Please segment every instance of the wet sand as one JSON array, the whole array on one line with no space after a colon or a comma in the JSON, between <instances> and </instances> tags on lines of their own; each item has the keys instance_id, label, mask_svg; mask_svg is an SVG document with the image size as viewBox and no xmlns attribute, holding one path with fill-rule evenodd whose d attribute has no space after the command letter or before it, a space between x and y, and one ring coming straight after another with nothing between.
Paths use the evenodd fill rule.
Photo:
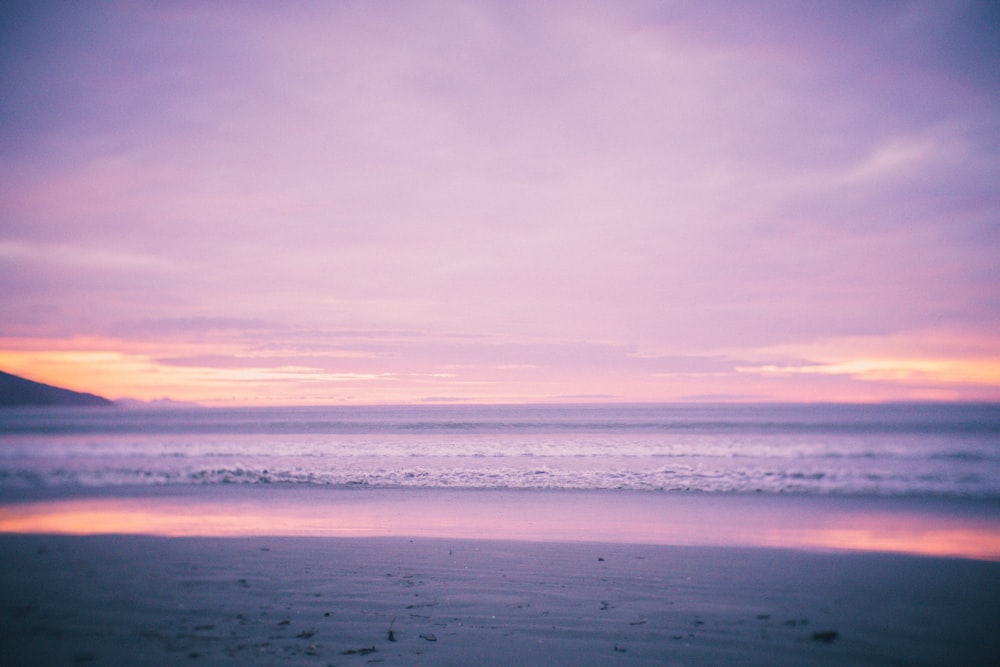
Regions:
<instances>
[{"instance_id":1,"label":"wet sand","mask_svg":"<svg viewBox=\"0 0 1000 667\"><path fill-rule=\"evenodd\" d=\"M677 497L645 494L330 490L194 489L44 492L0 501L0 518L7 522L0 540L0 650L5 665L299 664L304 665L707 665L992 665L1000 651L1000 562L989 558L945 558L885 552L880 548L907 542L881 540L869 525L861 542L777 548L750 539L784 525L783 539L874 515L883 534L921 536L911 524L923 516L937 539L947 539L946 526L962 522L974 536L990 540L991 506L863 499ZM218 536L227 519L236 530Z\"/></svg>"},{"instance_id":2,"label":"wet sand","mask_svg":"<svg viewBox=\"0 0 1000 667\"><path fill-rule=\"evenodd\" d=\"M878 554L833 554L774 549L408 538L170 538L139 536L4 535L0 537L1 655L11 665L173 665L180 664L423 665L694 665L717 664L780 665L988 665L999 653L1000 563Z\"/></svg>"},{"instance_id":3,"label":"wet sand","mask_svg":"<svg viewBox=\"0 0 1000 667\"><path fill-rule=\"evenodd\" d=\"M818 496L798 495L673 493L635 491L387 488L260 485L171 485L167 486L38 489L0 492L0 533L139 534L167 536L220 536L436 537L535 541L600 542L700 546L776 547L815 550L852 550L962 557L1000 561L1000 505L996 501L948 498Z\"/></svg>"}]
</instances>

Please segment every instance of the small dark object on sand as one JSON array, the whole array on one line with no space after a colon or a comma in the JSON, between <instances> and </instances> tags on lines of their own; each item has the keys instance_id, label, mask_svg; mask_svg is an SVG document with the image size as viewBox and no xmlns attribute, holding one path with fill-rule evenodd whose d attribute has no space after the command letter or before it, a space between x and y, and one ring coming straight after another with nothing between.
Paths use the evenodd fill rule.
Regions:
<instances>
[{"instance_id":1,"label":"small dark object on sand","mask_svg":"<svg viewBox=\"0 0 1000 667\"><path fill-rule=\"evenodd\" d=\"M420 638L430 642L434 642L438 641L436 635L429 633L425 634L420 634L419 636Z\"/></svg>"},{"instance_id":2,"label":"small dark object on sand","mask_svg":"<svg viewBox=\"0 0 1000 667\"><path fill-rule=\"evenodd\" d=\"M396 617L394 617L391 623L387 632L387 637L388 641L392 642L396 641L395 635L393 630L393 626L396 620Z\"/></svg>"},{"instance_id":3,"label":"small dark object on sand","mask_svg":"<svg viewBox=\"0 0 1000 667\"><path fill-rule=\"evenodd\" d=\"M822 643L829 644L838 639L839 635L838 631L825 631L821 632L817 632L813 633L812 638L814 641Z\"/></svg>"},{"instance_id":4,"label":"small dark object on sand","mask_svg":"<svg viewBox=\"0 0 1000 667\"><path fill-rule=\"evenodd\" d=\"M376 652L376 648L374 646L357 649L351 649L341 652L341 655L367 655Z\"/></svg>"},{"instance_id":5,"label":"small dark object on sand","mask_svg":"<svg viewBox=\"0 0 1000 667\"><path fill-rule=\"evenodd\" d=\"M621 647L616 643L613 648L615 652L624 653L628 651L625 647Z\"/></svg>"}]
</instances>

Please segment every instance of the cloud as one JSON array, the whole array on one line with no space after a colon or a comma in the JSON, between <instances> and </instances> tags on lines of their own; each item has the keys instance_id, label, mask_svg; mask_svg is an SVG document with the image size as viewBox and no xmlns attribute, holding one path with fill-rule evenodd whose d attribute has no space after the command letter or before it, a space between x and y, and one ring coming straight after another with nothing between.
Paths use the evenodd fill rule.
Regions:
<instances>
[{"instance_id":1,"label":"cloud","mask_svg":"<svg viewBox=\"0 0 1000 667\"><path fill-rule=\"evenodd\" d=\"M143 335L202 334L233 332L238 332L251 337L262 331L273 333L285 329L289 329L287 325L273 321L232 317L200 316L202 317L183 317L151 318L127 321L120 321L113 324L115 333L127 336Z\"/></svg>"},{"instance_id":2,"label":"cloud","mask_svg":"<svg viewBox=\"0 0 1000 667\"><path fill-rule=\"evenodd\" d=\"M422 402L427 403L457 403L466 402L473 400L469 397L453 396L429 396L418 399Z\"/></svg>"},{"instance_id":3,"label":"cloud","mask_svg":"<svg viewBox=\"0 0 1000 667\"><path fill-rule=\"evenodd\" d=\"M486 2L247 4L238 12L222 5L109 3L87 8L39 3L8 6L0 69L0 273L7 335L165 342L149 356L175 366L201 359L228 368L267 358L336 372L334 360L354 373L429 372L459 365L540 382L601 371L641 378L730 376L761 350L951 327L996 340L998 208L995 187L1000 169L997 15L987 3L849 2L823 6L768 2L504 3Z\"/></svg>"}]
</instances>

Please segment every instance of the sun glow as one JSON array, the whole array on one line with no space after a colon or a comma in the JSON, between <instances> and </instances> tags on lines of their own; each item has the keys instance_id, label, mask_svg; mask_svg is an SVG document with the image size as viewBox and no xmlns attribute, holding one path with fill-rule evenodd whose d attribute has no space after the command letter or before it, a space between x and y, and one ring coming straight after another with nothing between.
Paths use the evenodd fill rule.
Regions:
<instances>
[{"instance_id":1,"label":"sun glow","mask_svg":"<svg viewBox=\"0 0 1000 667\"><path fill-rule=\"evenodd\" d=\"M919 382L924 383L1000 385L1000 359L859 359L858 360L802 365L772 365L739 367L738 371L746 373L758 373L768 375L794 375L798 374L843 375L868 381Z\"/></svg>"},{"instance_id":2,"label":"sun glow","mask_svg":"<svg viewBox=\"0 0 1000 667\"><path fill-rule=\"evenodd\" d=\"M264 404L293 404L297 402L322 402L323 393L310 388L326 386L361 388L373 382L390 383L396 378L393 372L335 372L320 367L286 364L275 365L264 355L242 355L241 365L229 367L213 366L211 362L183 364L164 363L160 359L167 353L194 357L239 359L244 348L228 348L218 345L122 345L123 351L113 351L114 341L83 341L77 349L48 349L31 340L18 349L0 349L0 368L36 381L80 391L100 394L113 399L125 397L143 400L151 400L167 397L213 405ZM368 392L369 402L377 402L372 395ZM295 400L306 395L305 401Z\"/></svg>"}]
</instances>

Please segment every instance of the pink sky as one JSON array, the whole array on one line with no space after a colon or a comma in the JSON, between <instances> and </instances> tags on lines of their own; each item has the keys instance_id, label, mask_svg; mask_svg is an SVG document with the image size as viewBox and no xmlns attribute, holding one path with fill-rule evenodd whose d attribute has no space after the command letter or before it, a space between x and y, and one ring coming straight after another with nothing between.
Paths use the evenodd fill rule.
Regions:
<instances>
[{"instance_id":1,"label":"pink sky","mask_svg":"<svg viewBox=\"0 0 1000 667\"><path fill-rule=\"evenodd\" d=\"M992 2L546 2L205 2L5 3L0 15L0 369L113 397L172 398L216 404L699 400L1000 400L1000 12Z\"/></svg>"}]
</instances>

